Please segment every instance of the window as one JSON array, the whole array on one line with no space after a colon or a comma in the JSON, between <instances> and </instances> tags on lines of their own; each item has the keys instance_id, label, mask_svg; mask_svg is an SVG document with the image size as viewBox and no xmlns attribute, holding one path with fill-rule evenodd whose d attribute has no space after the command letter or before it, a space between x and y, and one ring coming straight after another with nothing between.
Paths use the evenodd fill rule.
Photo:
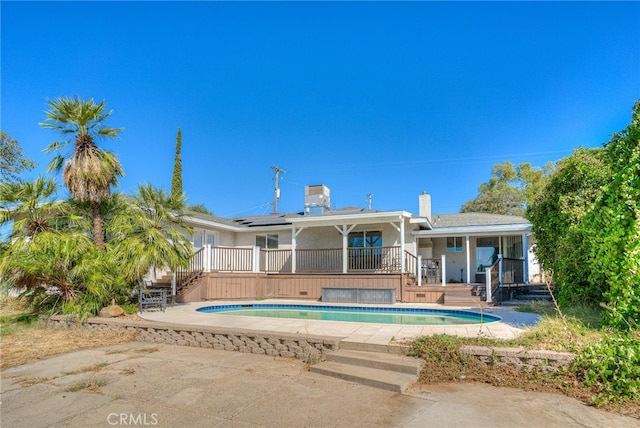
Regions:
<instances>
[{"instance_id":1,"label":"window","mask_svg":"<svg viewBox=\"0 0 640 428\"><path fill-rule=\"evenodd\" d=\"M478 272L485 272L487 268L493 265L498 258L499 250L499 237L478 237L476 243L476 263Z\"/></svg>"},{"instance_id":2,"label":"window","mask_svg":"<svg viewBox=\"0 0 640 428\"><path fill-rule=\"evenodd\" d=\"M447 252L462 252L463 248L463 237L448 237L447 240Z\"/></svg>"},{"instance_id":3,"label":"window","mask_svg":"<svg viewBox=\"0 0 640 428\"><path fill-rule=\"evenodd\" d=\"M369 231L367 232L355 232L349 233L348 240L348 247L355 248L361 248L382 247L382 231Z\"/></svg>"},{"instance_id":4,"label":"window","mask_svg":"<svg viewBox=\"0 0 640 428\"><path fill-rule=\"evenodd\" d=\"M519 259L523 258L523 249L522 236L507 236L503 238L503 249L505 258L510 258Z\"/></svg>"},{"instance_id":5,"label":"window","mask_svg":"<svg viewBox=\"0 0 640 428\"><path fill-rule=\"evenodd\" d=\"M362 232L353 232L348 235L349 259L349 270L372 270L379 269L381 265L383 256L382 241L382 231L364 231Z\"/></svg>"},{"instance_id":6,"label":"window","mask_svg":"<svg viewBox=\"0 0 640 428\"><path fill-rule=\"evenodd\" d=\"M278 234L268 234L266 235L256 235L256 246L260 248L274 249L278 249Z\"/></svg>"},{"instance_id":7,"label":"window","mask_svg":"<svg viewBox=\"0 0 640 428\"><path fill-rule=\"evenodd\" d=\"M198 249L206 245L215 246L215 232L212 232L200 230L195 230L192 236L192 240L194 248Z\"/></svg>"}]
</instances>

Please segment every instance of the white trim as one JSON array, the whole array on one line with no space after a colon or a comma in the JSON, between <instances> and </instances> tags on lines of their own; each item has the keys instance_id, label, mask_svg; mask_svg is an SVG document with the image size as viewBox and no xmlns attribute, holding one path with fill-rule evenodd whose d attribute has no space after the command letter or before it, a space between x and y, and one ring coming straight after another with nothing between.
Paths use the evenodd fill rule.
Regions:
<instances>
[{"instance_id":1,"label":"white trim","mask_svg":"<svg viewBox=\"0 0 640 428\"><path fill-rule=\"evenodd\" d=\"M322 216L315 216L288 218L287 220L296 225L303 225L306 227L316 226L315 227L336 225L355 224L368 224L385 222L390 223L412 217L411 214L405 211L396 211L392 212L386 212L364 213L340 215L341 214Z\"/></svg>"},{"instance_id":2,"label":"white trim","mask_svg":"<svg viewBox=\"0 0 640 428\"><path fill-rule=\"evenodd\" d=\"M465 239L466 249L466 271L467 269L466 278L466 283L469 284L471 283L471 274L470 269L471 271L470 250L470 236L466 235Z\"/></svg>"},{"instance_id":3,"label":"white trim","mask_svg":"<svg viewBox=\"0 0 640 428\"><path fill-rule=\"evenodd\" d=\"M418 237L427 237L431 238L438 237L445 237L464 236L468 235L473 236L510 235L520 235L524 232L530 232L532 226L529 224L511 224L507 225L468 226L454 227L438 228L434 230L423 230L413 231L411 235Z\"/></svg>"}]
</instances>

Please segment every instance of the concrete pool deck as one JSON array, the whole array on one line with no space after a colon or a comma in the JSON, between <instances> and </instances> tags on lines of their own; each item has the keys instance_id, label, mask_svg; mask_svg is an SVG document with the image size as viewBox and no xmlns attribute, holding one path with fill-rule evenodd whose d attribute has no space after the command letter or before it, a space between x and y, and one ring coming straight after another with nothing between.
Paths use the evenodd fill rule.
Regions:
<instances>
[{"instance_id":1,"label":"concrete pool deck","mask_svg":"<svg viewBox=\"0 0 640 428\"><path fill-rule=\"evenodd\" d=\"M240 329L321 336L341 337L343 341L380 345L387 345L393 341L411 340L424 335L455 335L463 337L474 337L481 336L499 339L511 339L522 333L524 327L535 325L538 319L536 314L518 312L508 307L451 307L434 304L423 304L395 303L392 308L418 308L452 310L466 310L502 317L501 321L479 324L444 325L430 326L404 325L288 319L268 318L197 312L197 308L218 305L257 304L299 304L337 306L353 306L353 304L326 303L311 301L270 299L258 301L215 301L180 304L167 307L165 312L157 311L150 311L139 314L145 320L174 324L182 324L233 329ZM373 307L392 307L389 305L366 305Z\"/></svg>"}]
</instances>

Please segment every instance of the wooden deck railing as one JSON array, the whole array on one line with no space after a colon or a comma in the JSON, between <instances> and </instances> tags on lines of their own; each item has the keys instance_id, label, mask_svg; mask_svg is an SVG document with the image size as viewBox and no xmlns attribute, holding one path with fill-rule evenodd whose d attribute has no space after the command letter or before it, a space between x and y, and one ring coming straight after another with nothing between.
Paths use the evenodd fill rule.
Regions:
<instances>
[{"instance_id":1,"label":"wooden deck railing","mask_svg":"<svg viewBox=\"0 0 640 428\"><path fill-rule=\"evenodd\" d=\"M200 273L206 269L219 272L250 272L254 270L271 273L293 273L292 266L293 254L291 249L261 249L257 252L251 247L210 247L210 251L202 247L194 253L188 268L176 271L178 285L189 281L195 272ZM347 249L347 272L400 273L402 266L402 256L400 246L392 247L377 247L359 248L351 247ZM328 249L296 249L296 273L343 273L343 250L338 247ZM417 257L405 250L404 258L405 272L418 274ZM258 253L259 261L253 260ZM208 260L204 259L208 254Z\"/></svg>"},{"instance_id":2,"label":"wooden deck railing","mask_svg":"<svg viewBox=\"0 0 640 428\"><path fill-rule=\"evenodd\" d=\"M392 272L396 273L401 271L401 256L400 247L368 247L362 248L351 247L347 249L348 253L348 271L357 271Z\"/></svg>"},{"instance_id":3,"label":"wooden deck railing","mask_svg":"<svg viewBox=\"0 0 640 428\"><path fill-rule=\"evenodd\" d=\"M502 280L502 284L520 284L524 282L524 260L520 259L510 258L503 258L503 263L502 272L503 276Z\"/></svg>"},{"instance_id":4,"label":"wooden deck railing","mask_svg":"<svg viewBox=\"0 0 640 428\"><path fill-rule=\"evenodd\" d=\"M292 250L266 249L260 249L260 266L262 271L270 273L292 273L291 264L291 260Z\"/></svg>"},{"instance_id":5,"label":"wooden deck railing","mask_svg":"<svg viewBox=\"0 0 640 428\"><path fill-rule=\"evenodd\" d=\"M405 273L409 273L415 275L416 279L419 274L418 264L418 260L417 256L414 255L405 250Z\"/></svg>"},{"instance_id":6,"label":"wooden deck railing","mask_svg":"<svg viewBox=\"0 0 640 428\"><path fill-rule=\"evenodd\" d=\"M422 277L424 282L431 284L442 283L442 272L441 265L442 259L438 258L422 258Z\"/></svg>"},{"instance_id":7,"label":"wooden deck railing","mask_svg":"<svg viewBox=\"0 0 640 428\"><path fill-rule=\"evenodd\" d=\"M204 252L204 248L201 248L195 252L189 260L189 265L185 268L178 268L175 270L176 282L176 290L179 291L189 284L192 280L201 274L204 270L205 263Z\"/></svg>"},{"instance_id":8,"label":"wooden deck railing","mask_svg":"<svg viewBox=\"0 0 640 428\"><path fill-rule=\"evenodd\" d=\"M342 249L298 249L296 252L296 273L338 273L342 272Z\"/></svg>"},{"instance_id":9,"label":"wooden deck railing","mask_svg":"<svg viewBox=\"0 0 640 428\"><path fill-rule=\"evenodd\" d=\"M210 266L212 271L243 272L251 272L254 266L253 257L254 252L252 248L213 247L211 247L211 262Z\"/></svg>"},{"instance_id":10,"label":"wooden deck railing","mask_svg":"<svg viewBox=\"0 0 640 428\"><path fill-rule=\"evenodd\" d=\"M501 285L500 276L500 258L498 258L493 264L493 265L485 269L486 275L485 279L486 283L486 298L485 298L487 302L497 301L497 292Z\"/></svg>"}]
</instances>

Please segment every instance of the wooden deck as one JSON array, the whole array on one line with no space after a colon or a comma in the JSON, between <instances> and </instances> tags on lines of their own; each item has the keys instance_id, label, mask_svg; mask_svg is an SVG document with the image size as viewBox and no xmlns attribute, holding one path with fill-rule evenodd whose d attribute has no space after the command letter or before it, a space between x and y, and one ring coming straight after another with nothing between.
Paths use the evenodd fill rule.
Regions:
<instances>
[{"instance_id":1,"label":"wooden deck","mask_svg":"<svg viewBox=\"0 0 640 428\"><path fill-rule=\"evenodd\" d=\"M254 273L208 273L178 296L178 302L196 302L213 300L253 299L272 298L321 300L323 287L347 288L395 288L397 301L409 303L444 303L446 287L439 285L424 285L419 287L414 285L408 276L396 273L382 274L279 274Z\"/></svg>"}]
</instances>

